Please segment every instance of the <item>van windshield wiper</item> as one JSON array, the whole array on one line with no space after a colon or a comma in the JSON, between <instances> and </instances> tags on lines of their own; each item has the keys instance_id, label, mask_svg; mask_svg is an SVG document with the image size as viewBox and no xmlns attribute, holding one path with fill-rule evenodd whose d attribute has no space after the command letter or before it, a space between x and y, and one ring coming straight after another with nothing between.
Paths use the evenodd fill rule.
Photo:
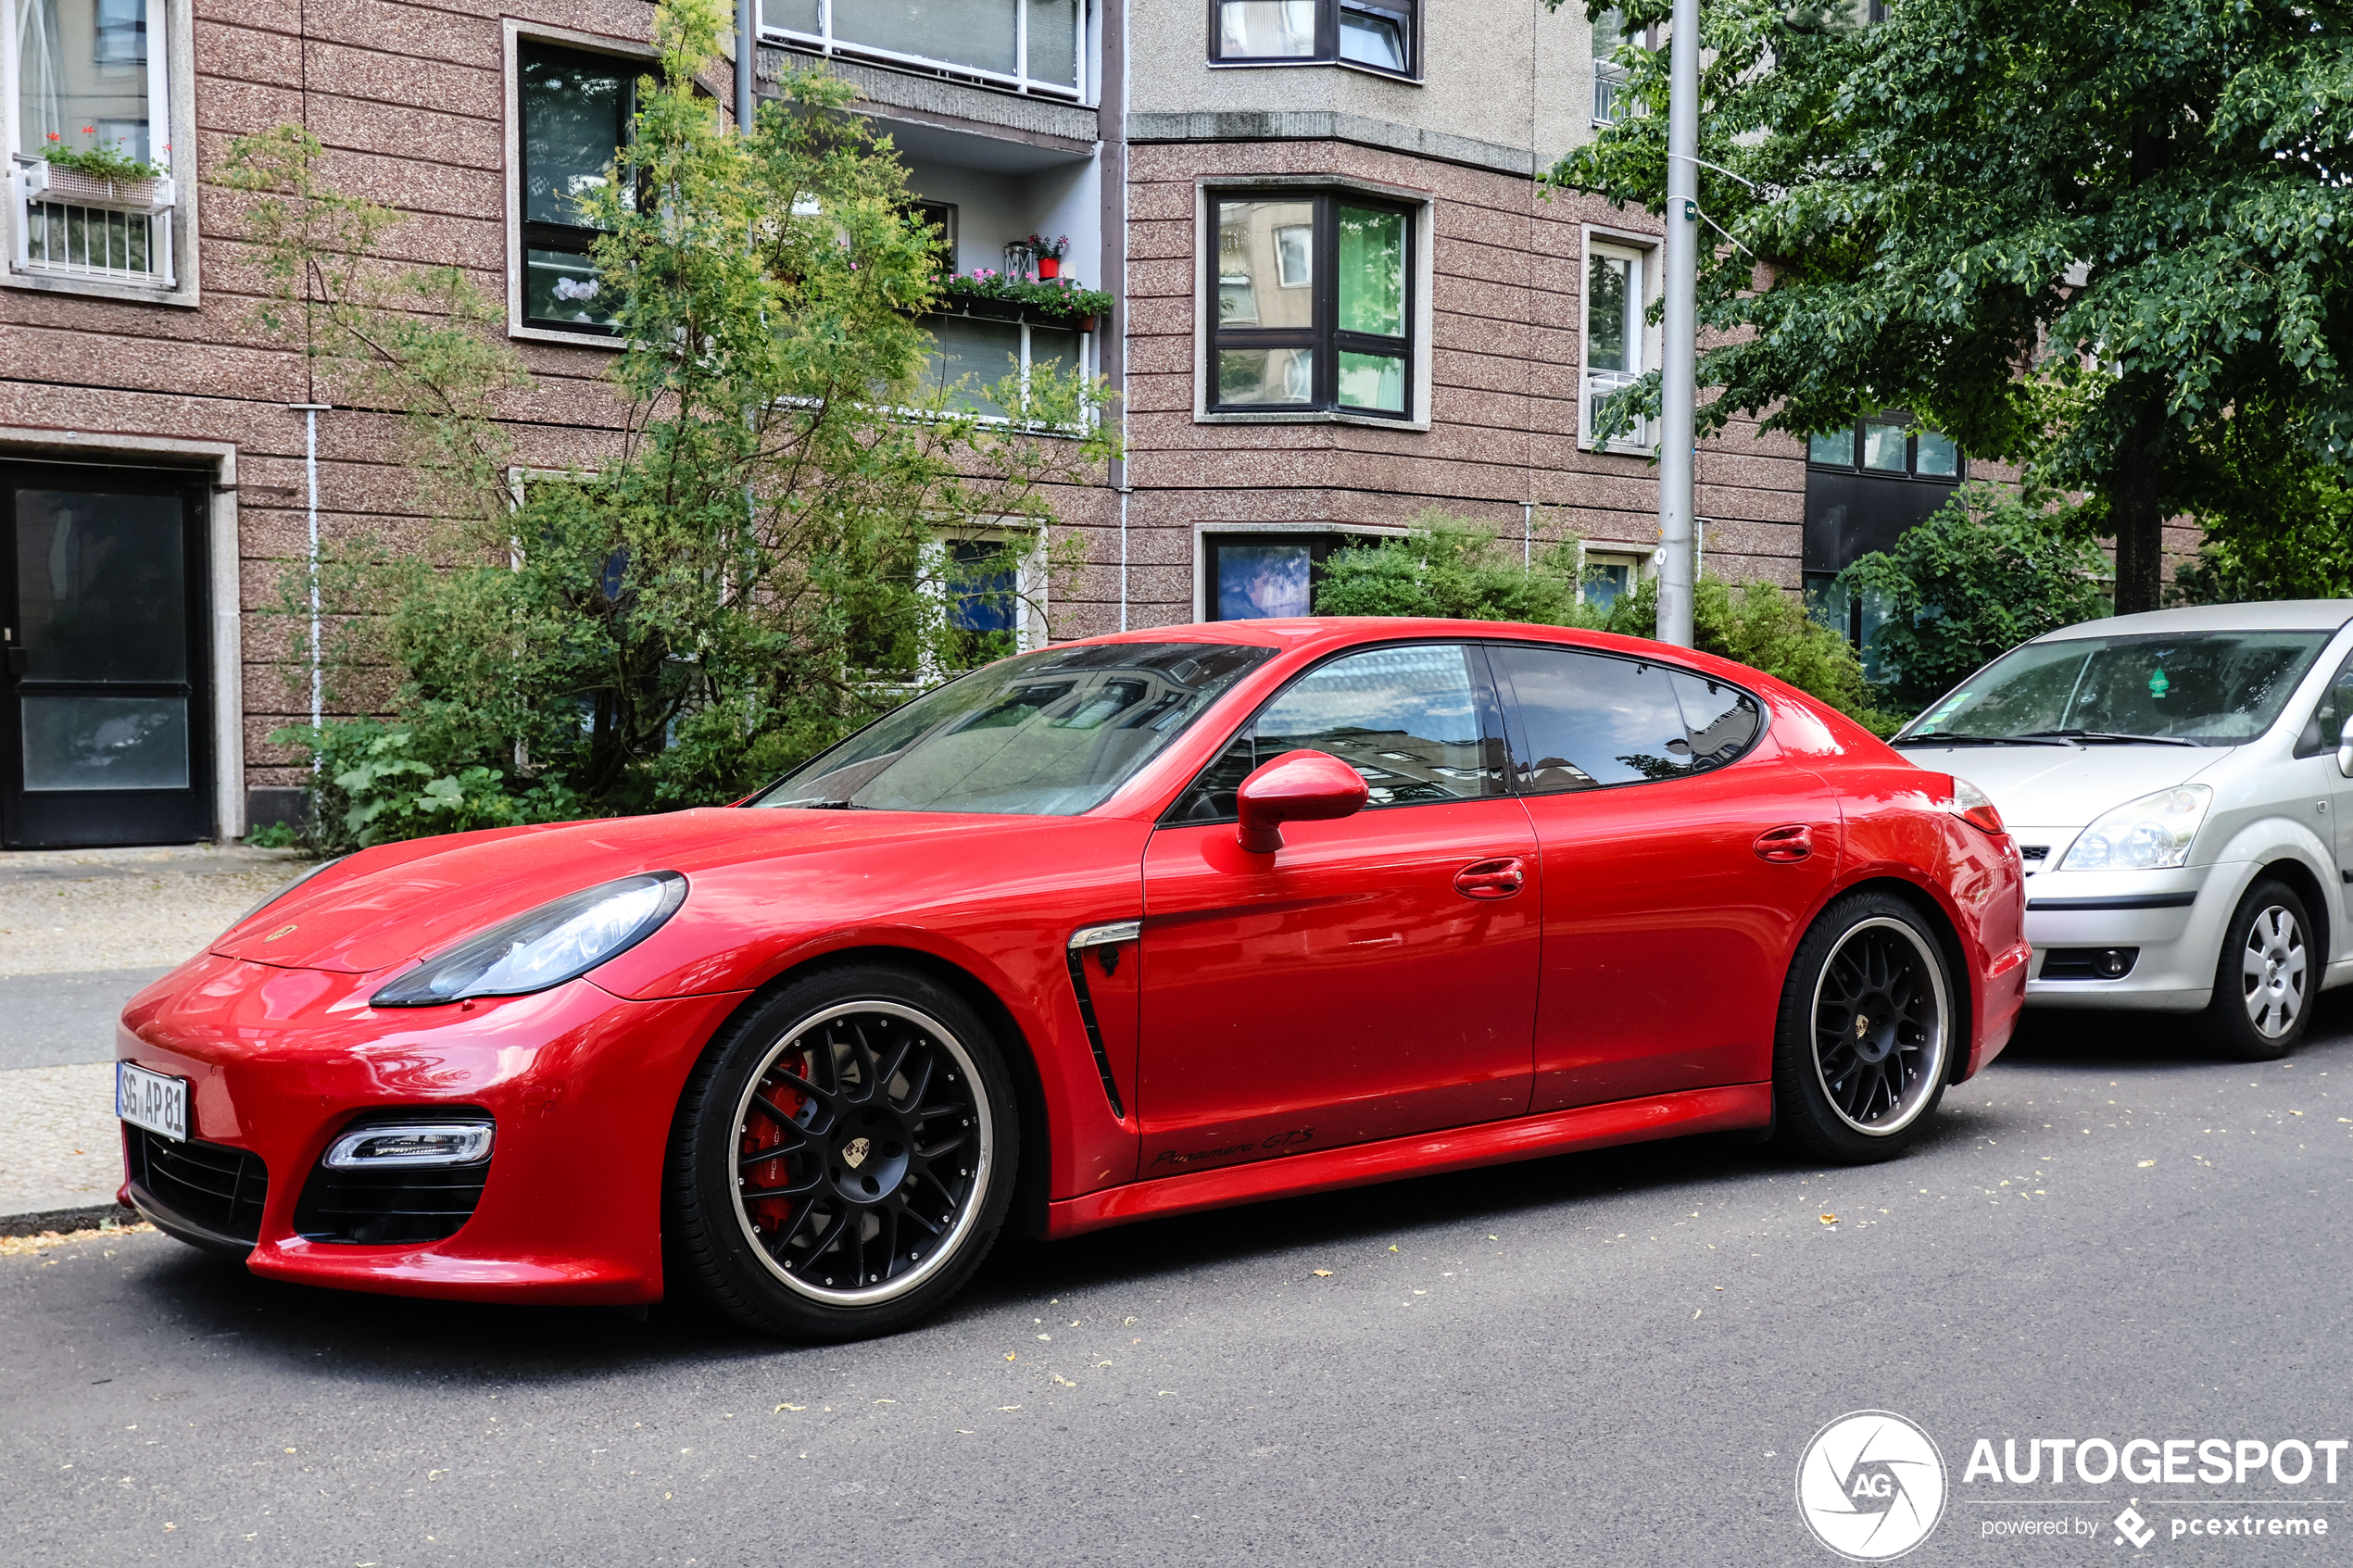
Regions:
<instances>
[{"instance_id":1,"label":"van windshield wiper","mask_svg":"<svg viewBox=\"0 0 2353 1568\"><path fill-rule=\"evenodd\" d=\"M1931 730L1901 735L1890 743L1894 746L1996 746L2020 744L2067 746L2070 743L2066 739L2048 738L2047 733L2010 736L1999 736Z\"/></svg>"},{"instance_id":2,"label":"van windshield wiper","mask_svg":"<svg viewBox=\"0 0 2353 1568\"><path fill-rule=\"evenodd\" d=\"M2053 736L2081 742L2093 742L2115 744L2159 744L2196 747L2198 742L2183 737L2119 732L2095 731L2078 728L2067 728L2030 733L2036 736Z\"/></svg>"}]
</instances>

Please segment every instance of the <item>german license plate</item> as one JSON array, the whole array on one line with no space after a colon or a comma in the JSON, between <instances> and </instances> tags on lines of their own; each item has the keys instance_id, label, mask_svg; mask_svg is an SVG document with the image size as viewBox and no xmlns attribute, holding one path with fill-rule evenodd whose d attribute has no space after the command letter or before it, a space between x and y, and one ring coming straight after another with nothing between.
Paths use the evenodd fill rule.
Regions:
<instances>
[{"instance_id":1,"label":"german license plate","mask_svg":"<svg viewBox=\"0 0 2353 1568\"><path fill-rule=\"evenodd\" d=\"M184 1141L188 1138L188 1081L161 1075L125 1061L118 1062L117 1113L121 1120L176 1140Z\"/></svg>"}]
</instances>

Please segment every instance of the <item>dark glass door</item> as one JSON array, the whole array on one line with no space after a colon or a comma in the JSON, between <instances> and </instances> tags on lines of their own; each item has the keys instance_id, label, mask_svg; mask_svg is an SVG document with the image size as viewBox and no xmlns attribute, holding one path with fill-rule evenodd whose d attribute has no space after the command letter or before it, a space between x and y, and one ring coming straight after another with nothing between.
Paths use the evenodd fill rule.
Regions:
<instances>
[{"instance_id":1,"label":"dark glass door","mask_svg":"<svg viewBox=\"0 0 2353 1568\"><path fill-rule=\"evenodd\" d=\"M207 605L204 480L167 470L19 467L0 465L0 644L6 666L0 683L0 840L12 848L193 842L214 832L209 698L205 645Z\"/></svg>"}]
</instances>

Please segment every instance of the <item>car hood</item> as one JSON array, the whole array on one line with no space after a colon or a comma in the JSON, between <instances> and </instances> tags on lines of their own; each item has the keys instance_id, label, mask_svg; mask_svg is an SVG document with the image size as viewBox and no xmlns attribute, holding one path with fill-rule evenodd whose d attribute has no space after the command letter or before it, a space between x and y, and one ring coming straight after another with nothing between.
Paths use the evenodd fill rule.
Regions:
<instances>
[{"instance_id":1,"label":"car hood","mask_svg":"<svg viewBox=\"0 0 2353 1568\"><path fill-rule=\"evenodd\" d=\"M992 853L1020 854L1002 841L1066 829L1070 819L925 813L711 809L649 816L499 830L411 841L364 850L241 921L210 945L214 953L278 967L370 973L434 952L497 922L570 893L636 872L667 870L685 873L692 888L698 879L774 862L780 893L806 887L812 879L861 878L859 851L925 837L990 838Z\"/></svg>"},{"instance_id":2,"label":"car hood","mask_svg":"<svg viewBox=\"0 0 2353 1568\"><path fill-rule=\"evenodd\" d=\"M1951 773L1974 784L1993 799L2007 824L2029 828L2079 828L2108 809L2138 797L2184 783L2233 754L2229 748L2118 744L2061 746L2028 745L1941 747L1904 746L1900 753L1919 767Z\"/></svg>"}]
</instances>

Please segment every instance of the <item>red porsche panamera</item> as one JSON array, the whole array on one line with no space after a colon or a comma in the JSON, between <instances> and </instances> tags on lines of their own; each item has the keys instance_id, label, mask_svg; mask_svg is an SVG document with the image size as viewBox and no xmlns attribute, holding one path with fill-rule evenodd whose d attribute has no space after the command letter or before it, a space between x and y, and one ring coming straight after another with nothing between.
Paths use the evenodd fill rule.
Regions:
<instances>
[{"instance_id":1,"label":"red porsche panamera","mask_svg":"<svg viewBox=\"0 0 2353 1568\"><path fill-rule=\"evenodd\" d=\"M182 1240L233 1251L262 1275L351 1288L482 1299L630 1303L691 1289L752 1325L808 1339L849 1337L906 1325L952 1295L1006 1225L1049 1236L1214 1206L1678 1134L1773 1127L1824 1159L1885 1159L2008 1040L2026 975L2019 859L1991 808L1964 782L1918 770L1840 715L1744 667L1626 638L1489 623L1301 620L1164 629L1054 646L992 665L919 697L740 806L383 845L319 869L132 1001L119 1033L128 1199Z\"/></svg>"}]
</instances>

